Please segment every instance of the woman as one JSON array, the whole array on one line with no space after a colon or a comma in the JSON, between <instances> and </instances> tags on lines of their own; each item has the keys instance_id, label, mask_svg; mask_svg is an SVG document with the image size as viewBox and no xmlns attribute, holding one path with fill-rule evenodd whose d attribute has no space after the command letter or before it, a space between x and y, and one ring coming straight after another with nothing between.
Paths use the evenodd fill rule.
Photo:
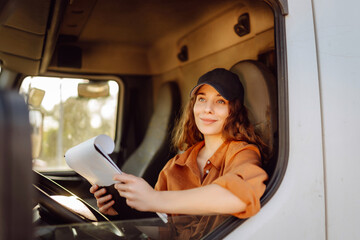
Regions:
<instances>
[{"instance_id":1,"label":"woman","mask_svg":"<svg viewBox=\"0 0 360 240\"><path fill-rule=\"evenodd\" d=\"M259 148L264 151L264 145L260 139L255 133L253 127L248 120L246 108L243 104L244 100L244 92L243 87L236 74L221 68L217 68L200 77L198 83L192 90L190 94L191 98L173 137L174 145L185 152L179 154L169 161L160 173L157 183L154 190L144 179L128 174L114 175L114 180L118 181L115 186L121 196L125 198L128 205L140 211L161 212L171 214L231 214L239 218L246 218L252 216L260 210L260 198L265 190L266 173L261 167L261 157ZM103 214L116 215L117 213L112 207L115 202L110 194L106 194L106 190L95 185L89 191L95 195L99 209Z\"/></svg>"}]
</instances>

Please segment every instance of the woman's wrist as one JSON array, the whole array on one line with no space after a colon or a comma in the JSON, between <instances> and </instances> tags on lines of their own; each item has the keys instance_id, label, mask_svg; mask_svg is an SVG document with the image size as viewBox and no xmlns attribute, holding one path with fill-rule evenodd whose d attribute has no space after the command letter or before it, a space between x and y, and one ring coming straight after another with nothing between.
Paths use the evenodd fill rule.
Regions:
<instances>
[{"instance_id":1,"label":"woman's wrist","mask_svg":"<svg viewBox=\"0 0 360 240\"><path fill-rule=\"evenodd\" d=\"M150 197L149 206L149 211L156 212L163 212L163 208L165 203L163 193L163 191L158 191L154 190L152 193L152 196Z\"/></svg>"}]
</instances>

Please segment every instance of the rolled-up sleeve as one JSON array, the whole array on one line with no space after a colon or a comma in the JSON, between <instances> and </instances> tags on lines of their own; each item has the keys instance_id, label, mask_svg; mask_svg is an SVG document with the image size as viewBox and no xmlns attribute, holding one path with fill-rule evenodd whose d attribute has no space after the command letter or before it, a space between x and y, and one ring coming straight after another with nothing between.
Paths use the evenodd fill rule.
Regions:
<instances>
[{"instance_id":1,"label":"rolled-up sleeve","mask_svg":"<svg viewBox=\"0 0 360 240\"><path fill-rule=\"evenodd\" d=\"M235 153L229 153L230 155L225 158L225 167L224 165L222 176L213 181L214 184L217 184L231 192L246 204L246 209L242 212L234 213L233 215L239 218L247 218L256 214L260 209L260 199L264 192L266 187L265 182L268 177L265 171L261 168L260 155L257 148L248 147Z\"/></svg>"}]
</instances>

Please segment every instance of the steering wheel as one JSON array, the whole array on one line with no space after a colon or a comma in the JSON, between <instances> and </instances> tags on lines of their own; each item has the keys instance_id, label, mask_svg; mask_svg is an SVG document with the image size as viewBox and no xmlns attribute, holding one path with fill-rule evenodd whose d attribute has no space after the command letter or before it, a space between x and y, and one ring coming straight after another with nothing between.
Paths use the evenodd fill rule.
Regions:
<instances>
[{"instance_id":1,"label":"steering wheel","mask_svg":"<svg viewBox=\"0 0 360 240\"><path fill-rule=\"evenodd\" d=\"M43 221L50 224L82 223L91 222L109 221L109 219L86 202L49 178L34 170L35 178L35 183L33 184L36 194L36 201L39 205L39 213Z\"/></svg>"}]
</instances>

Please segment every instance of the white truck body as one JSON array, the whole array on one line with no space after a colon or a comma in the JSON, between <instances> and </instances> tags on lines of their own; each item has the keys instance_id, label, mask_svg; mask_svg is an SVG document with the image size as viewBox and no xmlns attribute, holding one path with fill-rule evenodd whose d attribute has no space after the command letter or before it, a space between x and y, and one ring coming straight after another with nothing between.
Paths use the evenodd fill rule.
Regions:
<instances>
[{"instance_id":1,"label":"white truck body","mask_svg":"<svg viewBox=\"0 0 360 240\"><path fill-rule=\"evenodd\" d=\"M360 212L359 197L360 199L359 176L356 170L360 168L358 152L359 144L358 136L360 132L360 77L360 22L357 18L360 1L288 0L288 14L285 18L287 47L289 116L289 159L285 176L277 192L258 214L244 223L229 235L228 239L360 239L360 229L357 225Z\"/></svg>"}]
</instances>

